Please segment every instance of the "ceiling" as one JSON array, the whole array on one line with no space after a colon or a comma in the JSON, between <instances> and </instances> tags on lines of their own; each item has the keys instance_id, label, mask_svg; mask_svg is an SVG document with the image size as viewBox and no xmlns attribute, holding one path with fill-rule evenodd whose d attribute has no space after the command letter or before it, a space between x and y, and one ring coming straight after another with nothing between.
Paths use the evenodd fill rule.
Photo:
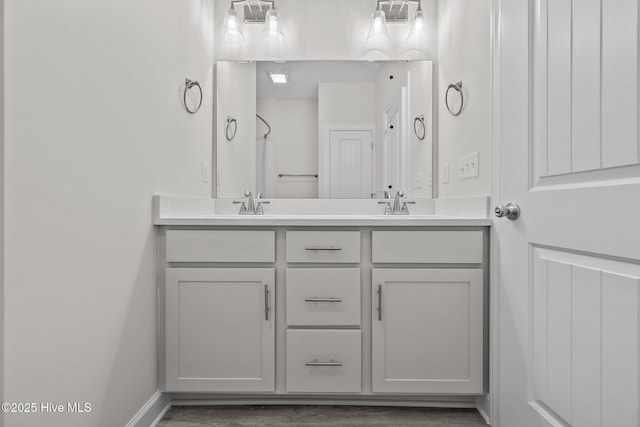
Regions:
<instances>
[{"instance_id":1,"label":"ceiling","mask_svg":"<svg viewBox=\"0 0 640 427\"><path fill-rule=\"evenodd\" d=\"M384 63L360 61L331 61L319 60L317 61L293 61L281 63L269 62L256 62L256 69L257 99L275 98L280 99L318 99L318 82L335 83L358 83L374 82ZM267 74L269 72L285 72L288 76L289 83L285 84L275 84L271 82Z\"/></svg>"}]
</instances>

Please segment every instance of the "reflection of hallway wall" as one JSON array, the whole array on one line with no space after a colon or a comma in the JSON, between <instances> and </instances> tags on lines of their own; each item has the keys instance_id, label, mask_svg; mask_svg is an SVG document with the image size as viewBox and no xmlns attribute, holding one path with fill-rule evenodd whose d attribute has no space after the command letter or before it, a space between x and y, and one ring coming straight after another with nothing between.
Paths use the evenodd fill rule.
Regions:
<instances>
[{"instance_id":1,"label":"reflection of hallway wall","mask_svg":"<svg viewBox=\"0 0 640 427\"><path fill-rule=\"evenodd\" d=\"M279 177L278 174L300 174L313 175L318 174L318 104L316 100L295 100L257 99L257 114L261 115L269 124L272 130L267 140L268 148L267 168L268 172L266 188L272 190L270 195L268 191L265 197L292 198L318 198L318 181L314 176L300 177ZM256 141L263 140L266 126L257 118L256 129Z\"/></svg>"},{"instance_id":2,"label":"reflection of hallway wall","mask_svg":"<svg viewBox=\"0 0 640 427\"><path fill-rule=\"evenodd\" d=\"M375 103L375 147L376 153L374 175L374 188L379 191L384 187L384 173L383 142L384 134L383 124L384 109L404 84L408 87L409 108L406 124L408 135L408 167L407 178L408 184L402 189L408 197L432 197L433 129L433 64L429 61L416 61L412 62L390 62L382 68L376 82L375 89L376 96ZM413 132L414 118L420 116L425 116L426 134L424 140L418 140Z\"/></svg>"}]
</instances>

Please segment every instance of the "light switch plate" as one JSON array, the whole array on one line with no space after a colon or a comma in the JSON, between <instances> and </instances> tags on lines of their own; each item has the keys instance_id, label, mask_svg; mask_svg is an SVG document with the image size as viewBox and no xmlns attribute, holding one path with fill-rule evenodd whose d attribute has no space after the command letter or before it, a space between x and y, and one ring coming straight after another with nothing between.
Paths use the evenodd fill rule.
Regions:
<instances>
[{"instance_id":1,"label":"light switch plate","mask_svg":"<svg viewBox=\"0 0 640 427\"><path fill-rule=\"evenodd\" d=\"M449 182L449 163L447 162L448 163L443 163L442 168L442 183L444 184L448 184Z\"/></svg>"},{"instance_id":2,"label":"light switch plate","mask_svg":"<svg viewBox=\"0 0 640 427\"><path fill-rule=\"evenodd\" d=\"M460 158L459 165L459 178L462 180L473 178L479 176L479 155L478 151L468 155Z\"/></svg>"}]
</instances>

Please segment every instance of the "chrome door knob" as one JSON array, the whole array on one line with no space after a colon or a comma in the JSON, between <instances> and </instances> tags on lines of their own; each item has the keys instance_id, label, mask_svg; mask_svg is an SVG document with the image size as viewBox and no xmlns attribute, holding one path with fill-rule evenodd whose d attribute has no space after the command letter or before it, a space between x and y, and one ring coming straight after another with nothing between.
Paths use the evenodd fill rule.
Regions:
<instances>
[{"instance_id":1,"label":"chrome door knob","mask_svg":"<svg viewBox=\"0 0 640 427\"><path fill-rule=\"evenodd\" d=\"M516 220L520 215L520 209L518 205L513 203L508 203L505 205L498 205L494 208L494 212L497 217L506 217L510 220Z\"/></svg>"}]
</instances>

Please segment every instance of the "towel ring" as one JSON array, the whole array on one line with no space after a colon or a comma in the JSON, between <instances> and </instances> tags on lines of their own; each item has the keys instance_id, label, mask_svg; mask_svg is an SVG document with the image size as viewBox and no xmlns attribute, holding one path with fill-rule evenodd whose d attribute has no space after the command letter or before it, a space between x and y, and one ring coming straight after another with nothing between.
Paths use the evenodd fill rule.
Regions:
<instances>
[{"instance_id":1,"label":"towel ring","mask_svg":"<svg viewBox=\"0 0 640 427\"><path fill-rule=\"evenodd\" d=\"M426 136L426 126L424 120L424 115L419 116L415 117L414 122L414 132L416 136L419 140L424 140ZM418 125L419 123L419 127L417 127Z\"/></svg>"},{"instance_id":2,"label":"towel ring","mask_svg":"<svg viewBox=\"0 0 640 427\"><path fill-rule=\"evenodd\" d=\"M187 78L185 80L185 87L183 99L184 105L186 110L191 114L195 114L200 108L202 104L203 98L203 94L202 89L198 81L193 81ZM193 87L197 87L199 91L200 95L200 99L197 107L193 110L190 109L187 103L187 94L189 90L193 88Z\"/></svg>"},{"instance_id":3,"label":"towel ring","mask_svg":"<svg viewBox=\"0 0 640 427\"><path fill-rule=\"evenodd\" d=\"M464 104L464 96L462 90L462 80L460 82L449 84L445 96L445 103L448 110L453 116L458 116L461 112L463 108ZM459 93L460 97L460 106L457 112L454 112L449 105L448 98L448 94L451 89L453 89Z\"/></svg>"},{"instance_id":4,"label":"towel ring","mask_svg":"<svg viewBox=\"0 0 640 427\"><path fill-rule=\"evenodd\" d=\"M231 141L235 138L237 131L237 123L236 119L229 116L227 118L227 122L225 132L226 140Z\"/></svg>"}]
</instances>

